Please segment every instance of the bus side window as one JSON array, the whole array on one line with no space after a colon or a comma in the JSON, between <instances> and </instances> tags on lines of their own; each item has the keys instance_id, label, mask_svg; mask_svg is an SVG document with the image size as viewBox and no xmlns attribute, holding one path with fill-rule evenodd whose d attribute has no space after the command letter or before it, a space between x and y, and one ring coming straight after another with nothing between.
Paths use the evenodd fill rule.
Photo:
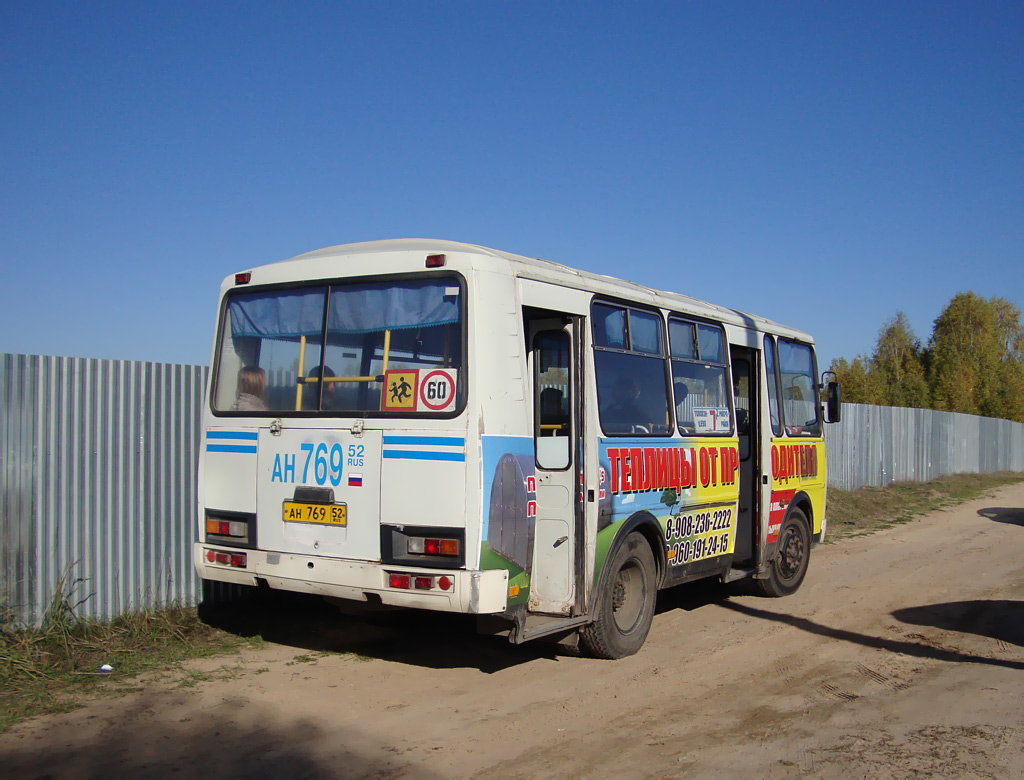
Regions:
<instances>
[{"instance_id":1,"label":"bus side window","mask_svg":"<svg viewBox=\"0 0 1024 780\"><path fill-rule=\"evenodd\" d=\"M669 329L671 364L678 430L681 435L731 435L733 428L731 420L731 401L727 387L724 332L720 326L693 322L670 316Z\"/></svg>"},{"instance_id":2,"label":"bus side window","mask_svg":"<svg viewBox=\"0 0 1024 780\"><path fill-rule=\"evenodd\" d=\"M536 461L540 468L551 470L567 469L571 461L570 436L570 395L571 351L569 334L563 330L542 331L535 335L533 347L534 363L534 392Z\"/></svg>"},{"instance_id":3,"label":"bus side window","mask_svg":"<svg viewBox=\"0 0 1024 780\"><path fill-rule=\"evenodd\" d=\"M764 342L765 374L767 379L769 402L769 413L773 435L782 436L782 426L780 412L780 406L778 380L776 371L775 348L775 343L771 336L765 335Z\"/></svg>"},{"instance_id":4,"label":"bus side window","mask_svg":"<svg viewBox=\"0 0 1024 780\"><path fill-rule=\"evenodd\" d=\"M750 414L749 410L751 390L750 381L750 366L746 359L733 360L732 364L734 388L734 398L737 433L739 437L739 456L741 461L746 461L750 456L751 439Z\"/></svg>"},{"instance_id":5,"label":"bus side window","mask_svg":"<svg viewBox=\"0 0 1024 780\"><path fill-rule=\"evenodd\" d=\"M657 313L596 302L593 307L594 359L598 398L598 412L602 430L608 435L665 435L670 431L671 418L661 317Z\"/></svg>"},{"instance_id":6,"label":"bus side window","mask_svg":"<svg viewBox=\"0 0 1024 780\"><path fill-rule=\"evenodd\" d=\"M815 377L817 376L813 352L810 346L781 338L778 341L780 371L782 378L783 392L782 396L786 430L788 435L821 435L821 426L819 417L820 407L817 398Z\"/></svg>"}]
</instances>

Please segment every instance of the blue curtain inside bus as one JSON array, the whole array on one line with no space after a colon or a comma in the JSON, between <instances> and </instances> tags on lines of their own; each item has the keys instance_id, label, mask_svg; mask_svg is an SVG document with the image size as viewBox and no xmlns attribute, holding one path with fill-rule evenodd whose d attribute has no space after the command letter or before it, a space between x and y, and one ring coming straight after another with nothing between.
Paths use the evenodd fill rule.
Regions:
<instances>
[{"instance_id":1,"label":"blue curtain inside bus","mask_svg":"<svg viewBox=\"0 0 1024 780\"><path fill-rule=\"evenodd\" d=\"M451 324L459 322L458 286L447 280L414 280L402 282L347 285L332 288L328 324L328 335L354 334ZM253 337L294 340L302 336L319 338L322 332L324 295L323 287L311 290L246 293L233 296L229 303L232 338Z\"/></svg>"}]
</instances>

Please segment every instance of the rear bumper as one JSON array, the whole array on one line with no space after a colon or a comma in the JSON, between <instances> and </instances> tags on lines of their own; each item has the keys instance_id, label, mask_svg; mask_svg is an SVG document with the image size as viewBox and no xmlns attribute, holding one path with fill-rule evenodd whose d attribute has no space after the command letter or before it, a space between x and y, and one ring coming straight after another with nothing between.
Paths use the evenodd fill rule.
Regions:
<instances>
[{"instance_id":1,"label":"rear bumper","mask_svg":"<svg viewBox=\"0 0 1024 780\"><path fill-rule=\"evenodd\" d=\"M493 614L503 612L506 608L508 588L508 572L504 570L471 571L457 570L435 570L329 558L223 547L197 542L193 548L193 562L198 575L203 579L244 585L257 585L257 578L265 580L271 588L307 593L357 601L367 601L367 594L376 594L384 604L467 614ZM405 590L388 587L388 575L395 572L448 578L454 583L449 590ZM246 568L242 569L208 562L205 555L209 550L231 553L245 552Z\"/></svg>"}]
</instances>

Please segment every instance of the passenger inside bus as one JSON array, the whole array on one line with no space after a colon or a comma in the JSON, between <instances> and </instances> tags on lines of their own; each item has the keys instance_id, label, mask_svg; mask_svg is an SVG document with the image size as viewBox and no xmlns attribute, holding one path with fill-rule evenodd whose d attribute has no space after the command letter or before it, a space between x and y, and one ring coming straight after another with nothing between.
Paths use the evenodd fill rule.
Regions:
<instances>
[{"instance_id":1,"label":"passenger inside bus","mask_svg":"<svg viewBox=\"0 0 1024 780\"><path fill-rule=\"evenodd\" d=\"M330 410L335 408L335 383L331 382L322 383L318 381L321 377L320 366L315 366L308 372L307 377L312 380L303 385L303 411L316 410L320 408L324 410ZM335 373L330 367L324 366L323 377L334 377ZM320 399L320 387L323 383L322 406L317 406Z\"/></svg>"},{"instance_id":2,"label":"passenger inside bus","mask_svg":"<svg viewBox=\"0 0 1024 780\"><path fill-rule=\"evenodd\" d=\"M640 389L638 385L632 377L620 375L615 381L612 388L612 402L601 411L602 426L608 433L633 433L637 432L650 433L652 416L639 405Z\"/></svg>"},{"instance_id":3,"label":"passenger inside bus","mask_svg":"<svg viewBox=\"0 0 1024 780\"><path fill-rule=\"evenodd\" d=\"M239 370L237 384L237 397L230 407L230 411L242 411L246 412L267 411L268 407L265 400L266 382L266 375L263 369L256 366L246 366Z\"/></svg>"},{"instance_id":4,"label":"passenger inside bus","mask_svg":"<svg viewBox=\"0 0 1024 780\"><path fill-rule=\"evenodd\" d=\"M686 402L689 395L689 389L687 383L679 379L675 379L673 384L674 390L674 399L681 432L689 433L695 431L693 422L692 401L689 405Z\"/></svg>"},{"instance_id":5,"label":"passenger inside bus","mask_svg":"<svg viewBox=\"0 0 1024 780\"><path fill-rule=\"evenodd\" d=\"M550 387L542 390L540 394L540 420L542 436L562 436L567 435L569 417L567 411L564 407L564 393L559 389Z\"/></svg>"}]
</instances>

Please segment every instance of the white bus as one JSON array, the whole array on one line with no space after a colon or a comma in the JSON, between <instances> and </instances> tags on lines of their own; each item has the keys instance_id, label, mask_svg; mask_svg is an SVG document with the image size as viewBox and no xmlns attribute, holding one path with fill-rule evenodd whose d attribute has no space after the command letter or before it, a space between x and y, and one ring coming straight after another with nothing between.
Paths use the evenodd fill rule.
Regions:
<instances>
[{"instance_id":1,"label":"white bus","mask_svg":"<svg viewBox=\"0 0 1024 780\"><path fill-rule=\"evenodd\" d=\"M541 636L578 637L590 654L615 659L638 651L649 632L658 589L699 578L754 578L766 595L794 593L803 580L812 546L825 536L825 455L821 424L839 419L838 385L819 383L812 339L806 334L745 313L548 262L461 243L411 239L341 245L230 275L222 285L199 469L197 571L202 579L308 593L352 601L490 616L517 643Z\"/></svg>"}]
</instances>

